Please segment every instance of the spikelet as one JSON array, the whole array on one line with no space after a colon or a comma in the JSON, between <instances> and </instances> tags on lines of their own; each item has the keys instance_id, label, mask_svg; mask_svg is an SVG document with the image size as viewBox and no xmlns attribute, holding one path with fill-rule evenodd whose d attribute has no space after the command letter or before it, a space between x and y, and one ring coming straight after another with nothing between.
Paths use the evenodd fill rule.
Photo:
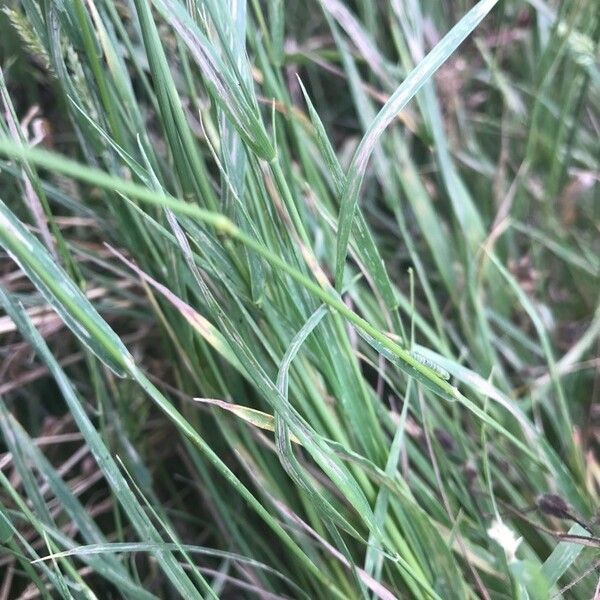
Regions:
<instances>
[{"instance_id":1,"label":"spikelet","mask_svg":"<svg viewBox=\"0 0 600 600\"><path fill-rule=\"evenodd\" d=\"M78 55L74 48L69 43L66 47L66 61L70 72L73 85L79 96L79 100L92 120L97 121L99 118L95 105L91 96L83 68Z\"/></svg>"},{"instance_id":2,"label":"spikelet","mask_svg":"<svg viewBox=\"0 0 600 600\"><path fill-rule=\"evenodd\" d=\"M52 68L50 58L46 49L37 35L27 17L17 10L6 7L1 10L7 15L11 24L24 43L27 50L34 60L51 75L54 76L54 72Z\"/></svg>"}]
</instances>

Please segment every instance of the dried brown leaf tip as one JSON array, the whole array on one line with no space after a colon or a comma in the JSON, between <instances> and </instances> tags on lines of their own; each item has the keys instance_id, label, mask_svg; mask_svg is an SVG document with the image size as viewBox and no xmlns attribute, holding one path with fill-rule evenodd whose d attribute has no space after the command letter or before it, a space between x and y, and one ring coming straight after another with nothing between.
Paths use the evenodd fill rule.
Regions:
<instances>
[{"instance_id":1,"label":"dried brown leaf tip","mask_svg":"<svg viewBox=\"0 0 600 600\"><path fill-rule=\"evenodd\" d=\"M539 510L544 514L561 519L572 519L571 508L563 498L555 494L544 494L537 498L536 504Z\"/></svg>"},{"instance_id":2,"label":"dried brown leaf tip","mask_svg":"<svg viewBox=\"0 0 600 600\"><path fill-rule=\"evenodd\" d=\"M570 520L578 524L590 533L594 534L588 523L582 518L575 514L572 508L563 498L556 494L545 494L538 497L536 503L537 507L543 514L563 520Z\"/></svg>"}]
</instances>

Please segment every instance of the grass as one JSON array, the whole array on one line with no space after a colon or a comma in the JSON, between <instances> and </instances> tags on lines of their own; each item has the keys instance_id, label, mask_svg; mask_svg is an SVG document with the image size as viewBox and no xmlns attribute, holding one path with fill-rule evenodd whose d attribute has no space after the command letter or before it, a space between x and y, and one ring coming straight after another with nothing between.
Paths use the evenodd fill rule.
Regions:
<instances>
[{"instance_id":1,"label":"grass","mask_svg":"<svg viewBox=\"0 0 600 600\"><path fill-rule=\"evenodd\" d=\"M598 127L600 122L599 11L594 1L399 2L161 0L7 1L0 21L0 306L0 598L424 598L591 598L598 593L600 465L598 461L600 232Z\"/></svg>"}]
</instances>

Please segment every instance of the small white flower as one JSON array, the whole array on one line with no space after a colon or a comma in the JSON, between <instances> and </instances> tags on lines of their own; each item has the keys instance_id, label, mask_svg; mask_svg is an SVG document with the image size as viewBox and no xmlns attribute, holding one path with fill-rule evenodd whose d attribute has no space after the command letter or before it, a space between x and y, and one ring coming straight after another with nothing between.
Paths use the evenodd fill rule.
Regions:
<instances>
[{"instance_id":1,"label":"small white flower","mask_svg":"<svg viewBox=\"0 0 600 600\"><path fill-rule=\"evenodd\" d=\"M498 518L493 521L491 526L487 531L488 536L495 541L504 549L508 563L516 561L516 551L522 540L522 537L517 538L514 531L507 527L502 520Z\"/></svg>"}]
</instances>

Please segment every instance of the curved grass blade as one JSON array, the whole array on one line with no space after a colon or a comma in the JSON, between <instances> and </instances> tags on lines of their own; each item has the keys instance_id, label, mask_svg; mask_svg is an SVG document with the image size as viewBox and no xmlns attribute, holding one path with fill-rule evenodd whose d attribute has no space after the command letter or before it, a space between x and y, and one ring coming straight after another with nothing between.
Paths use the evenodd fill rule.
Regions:
<instances>
[{"instance_id":1,"label":"curved grass blade","mask_svg":"<svg viewBox=\"0 0 600 600\"><path fill-rule=\"evenodd\" d=\"M295 583L289 578L272 567L257 560L236 553L190 544L163 543L159 544L148 542L108 542L95 544L78 545L59 552L36 559L33 563L44 562L58 558L72 556L80 557L132 553L153 553L160 550L175 551L181 548L190 554L194 554L219 558L242 564L248 567L259 569L273 575L287 584L300 596L308 598L307 594ZM67 544L70 540L64 536L60 536L53 532L48 532L54 535L59 542Z\"/></svg>"},{"instance_id":2,"label":"curved grass blade","mask_svg":"<svg viewBox=\"0 0 600 600\"><path fill-rule=\"evenodd\" d=\"M223 215L202 209L195 205L186 203L169 195L155 192L135 183L112 176L99 170L85 166L50 152L19 146L8 140L0 139L0 153L16 157L21 157L51 169L57 170L80 180L131 196L150 204L170 208L175 212L193 217L214 227L218 233L229 235L257 252L274 267L284 272L318 298L337 311L358 329L362 331L367 341L372 340L378 348L385 349L389 357L394 356L398 367L424 385L438 396L448 400L455 399L498 432L508 438L512 443L535 461L539 463L539 458L525 445L477 406L465 397L452 385L413 357L385 334L350 309L339 298L290 265L286 261L237 227Z\"/></svg>"},{"instance_id":3,"label":"curved grass blade","mask_svg":"<svg viewBox=\"0 0 600 600\"><path fill-rule=\"evenodd\" d=\"M160 535L140 505L108 449L91 421L70 382L61 367L51 353L45 341L32 324L26 312L20 307L0 288L0 301L19 329L22 334L44 361L54 378L68 406L72 416L89 446L92 454L141 539L162 543ZM171 552L160 552L156 555L157 562L165 574L185 598L201 598L201 596L175 557Z\"/></svg>"},{"instance_id":4,"label":"curved grass blade","mask_svg":"<svg viewBox=\"0 0 600 600\"><path fill-rule=\"evenodd\" d=\"M83 344L117 375L126 376L126 364L133 359L120 339L99 315L91 303L67 275L56 263L42 244L30 233L0 199L0 243L31 280L46 300Z\"/></svg>"},{"instance_id":5,"label":"curved grass blade","mask_svg":"<svg viewBox=\"0 0 600 600\"><path fill-rule=\"evenodd\" d=\"M21 315L0 288L0 299L4 299L12 309L11 315L21 330L34 341L34 346L42 352L45 360L61 389L84 434L90 437L90 444L97 453L96 457L99 465L104 468L108 481L114 486L115 494L121 499L127 513L137 526L143 539L154 539L159 533L147 528L152 526L138 504L131 504L135 499L108 451L80 405L68 380L50 353L43 339L30 323L25 313ZM118 363L123 372L133 377L142 388L157 404L186 436L203 451L210 461L248 502L291 549L296 555L333 593L337 592L333 583L326 580L316 567L278 523L239 480L188 422L135 365L132 356L125 350L116 356L122 356L122 362ZM0 222L0 242L5 238L10 242L29 241L25 234L38 245L25 246L23 253L27 265L27 254L30 248L37 248L38 254L46 252L45 264L50 262L46 249L30 235L13 216L10 221L6 219ZM193 599L197 595L191 582L176 561L164 557L161 562L170 578L178 581L179 590L185 590L184 597ZM66 324L70 326L79 317L77 301L82 294L71 282L69 289L72 295L66 297L72 301L58 314L67 315ZM112 336L106 338L110 345L111 337L116 338L119 348L125 348L120 340L104 321L102 327L90 328L90 332L106 336L106 331ZM52 273L58 278L55 287L59 287L61 282L68 279L62 270L54 265ZM89 309L96 321L103 321L90 304ZM97 351L97 344L90 343L91 352ZM100 350L104 349L104 338L100 337ZM368 503L364 500L362 507L370 510ZM18 222L19 228L14 229L13 221ZM334 461L330 459L330 466L335 468ZM311 440L306 438L306 445L310 446ZM75 314L68 313L71 308Z\"/></svg>"},{"instance_id":6,"label":"curved grass blade","mask_svg":"<svg viewBox=\"0 0 600 600\"><path fill-rule=\"evenodd\" d=\"M446 35L433 49L409 74L385 104L372 122L355 152L348 170L340 202L339 223L337 242L335 276L336 288L341 288L348 244L357 202L369 159L379 139L387 127L435 72L450 56L491 10L498 0L480 0Z\"/></svg>"}]
</instances>

